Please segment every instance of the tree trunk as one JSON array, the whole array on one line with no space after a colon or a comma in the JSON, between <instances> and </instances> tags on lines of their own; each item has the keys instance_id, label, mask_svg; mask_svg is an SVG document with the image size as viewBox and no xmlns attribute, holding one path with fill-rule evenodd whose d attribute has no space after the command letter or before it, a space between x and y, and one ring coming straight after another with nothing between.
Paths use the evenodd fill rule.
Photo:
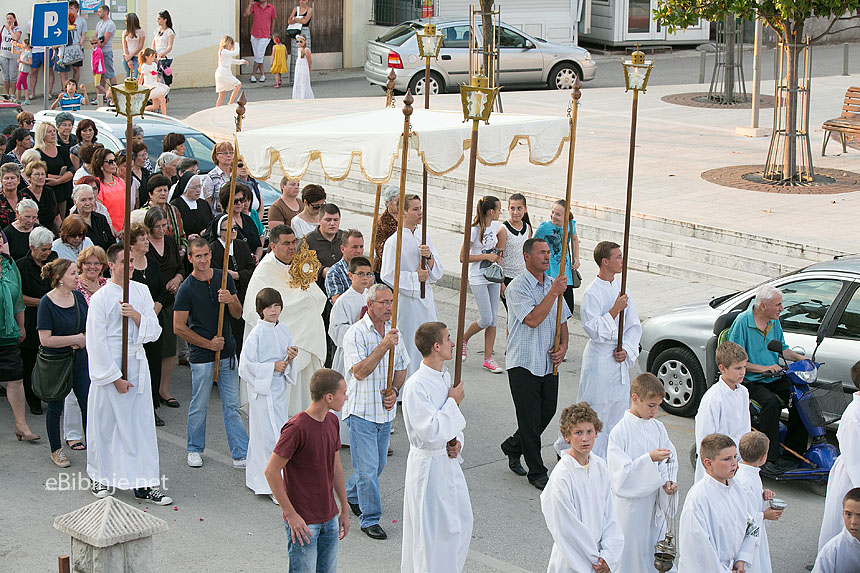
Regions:
<instances>
[{"instance_id":1,"label":"tree trunk","mask_svg":"<svg viewBox=\"0 0 860 573\"><path fill-rule=\"evenodd\" d=\"M490 78L491 69L490 62L490 49L493 44L493 21L491 12L493 8L494 0L480 0L482 16L483 55L483 74Z\"/></svg>"},{"instance_id":2,"label":"tree trunk","mask_svg":"<svg viewBox=\"0 0 860 573\"><path fill-rule=\"evenodd\" d=\"M798 91L798 59L803 28L803 23L799 21L793 29L786 26L785 30L786 48L786 79L787 87L785 115L786 126L786 135L783 162L783 182L792 185L799 176L797 169L797 143Z\"/></svg>"},{"instance_id":3,"label":"tree trunk","mask_svg":"<svg viewBox=\"0 0 860 573\"><path fill-rule=\"evenodd\" d=\"M736 16L731 12L726 14L724 21L724 46L725 50L724 59L724 88L723 105L730 105L734 103L734 70L736 31Z\"/></svg>"}]
</instances>

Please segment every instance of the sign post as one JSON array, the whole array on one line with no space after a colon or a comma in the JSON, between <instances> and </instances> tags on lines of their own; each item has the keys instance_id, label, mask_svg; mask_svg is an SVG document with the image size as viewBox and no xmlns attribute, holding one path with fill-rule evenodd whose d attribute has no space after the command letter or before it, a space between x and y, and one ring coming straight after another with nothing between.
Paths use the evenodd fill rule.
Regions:
<instances>
[{"instance_id":1,"label":"sign post","mask_svg":"<svg viewBox=\"0 0 860 573\"><path fill-rule=\"evenodd\" d=\"M66 1L37 4L33 5L32 26L30 37L31 47L44 47L45 51L43 60L44 74L44 108L48 109L48 78L51 52L51 48L66 45L67 39L69 3Z\"/></svg>"}]
</instances>

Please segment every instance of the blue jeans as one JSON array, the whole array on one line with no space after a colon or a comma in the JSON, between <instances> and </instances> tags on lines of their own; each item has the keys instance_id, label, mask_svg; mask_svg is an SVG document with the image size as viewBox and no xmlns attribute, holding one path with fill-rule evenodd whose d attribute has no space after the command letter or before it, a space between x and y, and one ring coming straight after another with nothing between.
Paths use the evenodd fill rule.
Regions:
<instances>
[{"instance_id":1,"label":"blue jeans","mask_svg":"<svg viewBox=\"0 0 860 573\"><path fill-rule=\"evenodd\" d=\"M237 461L247 457L248 436L239 411L239 383L236 357L220 359L218 387L228 443L232 458ZM192 395L188 415L187 440L187 451L200 453L204 452L207 408L213 383L214 361L206 363L194 363L190 365L192 377Z\"/></svg>"},{"instance_id":2,"label":"blue jeans","mask_svg":"<svg viewBox=\"0 0 860 573\"><path fill-rule=\"evenodd\" d=\"M391 422L377 423L369 421L351 414L346 420L349 429L350 445L353 472L346 485L346 492L349 503L357 503L361 509L360 526L365 528L379 523L382 510L378 479L386 465L390 436Z\"/></svg>"},{"instance_id":3,"label":"blue jeans","mask_svg":"<svg viewBox=\"0 0 860 573\"><path fill-rule=\"evenodd\" d=\"M324 523L306 525L310 532L310 540L304 546L292 542L291 531L289 526L285 520L284 525L288 539L289 573L335 573L337 569L339 534L338 515Z\"/></svg>"},{"instance_id":4,"label":"blue jeans","mask_svg":"<svg viewBox=\"0 0 860 573\"><path fill-rule=\"evenodd\" d=\"M133 58L131 62L131 67L123 56L123 66L125 70L127 75L126 77L131 77L136 79L138 75L139 61L137 57Z\"/></svg>"}]
</instances>

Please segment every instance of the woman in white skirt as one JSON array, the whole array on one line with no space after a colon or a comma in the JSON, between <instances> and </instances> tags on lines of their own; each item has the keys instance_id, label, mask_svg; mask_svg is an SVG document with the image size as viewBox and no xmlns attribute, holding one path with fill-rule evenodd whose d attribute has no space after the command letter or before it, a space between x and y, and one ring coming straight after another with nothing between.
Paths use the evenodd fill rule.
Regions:
<instances>
[{"instance_id":1,"label":"woman in white skirt","mask_svg":"<svg viewBox=\"0 0 860 573\"><path fill-rule=\"evenodd\" d=\"M215 72L215 90L218 95L216 103L216 107L222 105L225 93L232 90L229 101L230 106L234 103L238 97L241 87L241 81L232 74L231 65L243 65L249 63L243 59L237 59L239 52L239 48L231 36L224 36L220 42L219 57L218 65Z\"/></svg>"},{"instance_id":2,"label":"woman in white skirt","mask_svg":"<svg viewBox=\"0 0 860 573\"><path fill-rule=\"evenodd\" d=\"M295 39L298 46L298 50L292 94L292 99L314 99L314 95L310 84L311 54L310 49L306 47L306 38L300 34Z\"/></svg>"}]
</instances>

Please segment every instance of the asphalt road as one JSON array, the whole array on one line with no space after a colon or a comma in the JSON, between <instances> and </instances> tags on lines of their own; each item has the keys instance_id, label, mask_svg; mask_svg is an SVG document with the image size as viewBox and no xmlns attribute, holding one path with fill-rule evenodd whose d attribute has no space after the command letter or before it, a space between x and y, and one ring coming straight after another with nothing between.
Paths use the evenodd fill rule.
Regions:
<instances>
[{"instance_id":1,"label":"asphalt road","mask_svg":"<svg viewBox=\"0 0 860 573\"><path fill-rule=\"evenodd\" d=\"M128 491L116 497L168 521L170 531L155 537L154 563L157 570L226 572L270 570L286 566L285 536L279 509L264 496L255 496L244 485L244 473L231 467L217 393L213 391L207 424L208 439L203 468L191 469L185 463L185 423L190 391L190 373L187 367L176 367L172 391L182 405L180 409L161 408L159 412L168 425L158 429L161 469L176 507L141 506ZM540 512L539 491L508 470L505 458L498 444L515 429L514 413L505 375L495 375L481 369L476 353L464 365L466 398L461 407L467 420L463 458L475 519L467 571L545 571L553 543ZM53 571L57 556L69 552L69 539L52 528L53 518L95 501L87 489L46 490L56 480L85 478L85 452L67 452L73 466L60 472L50 461L43 417L27 416L33 429L44 437L38 444L20 443L13 438L11 413L4 400L0 407L0 455L4 489L0 509L0 527L4 533L0 545L0 571ZM387 541L372 541L359 530L357 517L351 519L352 530L339 549L340 571L399 571L402 508L407 442L401 415L397 416L391 441L394 452L381 478L384 529L390 534ZM814 559L824 500L802 484L767 483L789 506L782 520L768 528L774 571L803 573ZM686 454L693 442L693 421L664 414L660 416L680 454L680 494L690 489L693 473ZM573 321L569 360L562 365L559 409L575 401L581 352L585 341L579 321ZM551 468L556 462L551 446L556 436L557 418L543 436L545 462ZM457 317L453 305L440 303L440 318L453 326ZM351 472L349 449L341 451L347 477ZM497 359L503 355L501 336L497 344Z\"/></svg>"}]
</instances>

